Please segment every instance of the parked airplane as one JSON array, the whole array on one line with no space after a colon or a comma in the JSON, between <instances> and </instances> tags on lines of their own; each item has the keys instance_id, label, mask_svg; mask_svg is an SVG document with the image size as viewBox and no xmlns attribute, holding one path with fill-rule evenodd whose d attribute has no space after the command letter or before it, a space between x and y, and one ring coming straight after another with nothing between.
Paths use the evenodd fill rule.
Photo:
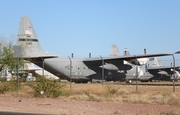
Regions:
<instances>
[{"instance_id":1,"label":"parked airplane","mask_svg":"<svg viewBox=\"0 0 180 115\"><path fill-rule=\"evenodd\" d=\"M138 66L138 70L139 69L141 70L143 74L140 74L142 75L138 77L139 82L140 81L172 81L174 78L174 68L175 70L175 80L180 80L180 68L179 66L175 66L175 68L171 66L172 67L168 67L162 66L162 65L155 57L153 58L148 58L150 59L142 58L140 59L141 63L146 64L148 59L148 61L154 61L154 63L152 67L147 67L147 65L143 66ZM111 50L111 56L118 56L120 55L117 47L115 44L113 44ZM129 83L133 82L131 81L136 79L136 77L132 77L133 74L129 74L129 75L127 74L126 78L125 78L128 83ZM129 50L126 48L125 47L124 54L125 55L130 55ZM133 68L135 69L131 68L133 69L127 71L127 72L132 73L136 73L135 67ZM111 81L113 78L114 77L111 77ZM134 66L136 66L131 64L132 66L132 67ZM120 77L119 80L121 80ZM129 62L124 62L127 63Z\"/></svg>"},{"instance_id":2,"label":"parked airplane","mask_svg":"<svg viewBox=\"0 0 180 115\"><path fill-rule=\"evenodd\" d=\"M92 78L99 76L105 76L109 73L107 72L101 72L104 70L114 70L125 71L129 70L133 67L132 66L124 63L124 60L139 64L139 62L135 59L149 57L162 56L166 56L171 54L156 54L146 55L126 56L106 57L86 58L78 59L80 58L68 58L60 57L46 53L42 50L39 42L32 24L30 20L27 16L23 16L21 19L20 24L18 35L18 40L16 45L21 45L23 50L23 58L32 62L48 71L59 77L61 78L59 79L64 79L76 82L86 82L91 81Z\"/></svg>"},{"instance_id":3,"label":"parked airplane","mask_svg":"<svg viewBox=\"0 0 180 115\"><path fill-rule=\"evenodd\" d=\"M128 62L129 61L124 61L124 63L132 66L132 68L130 70L124 71L124 75L122 77L122 74L117 74L121 71L116 71L116 74L112 74L111 76L106 76L106 81L126 81L127 83L131 83L133 79L134 80L138 79L140 81L148 81L150 78L155 77L151 74L146 74L146 76L144 75L145 73L145 71L140 68L138 64L138 66L135 65ZM110 56L120 56L120 54L118 48L114 43L111 47L111 51ZM140 60L136 59L141 63L140 65L143 65L147 63L147 61L153 60L155 58L141 58ZM126 47L124 50L124 56L130 56L129 50ZM138 75L136 79L136 74Z\"/></svg>"},{"instance_id":4,"label":"parked airplane","mask_svg":"<svg viewBox=\"0 0 180 115\"><path fill-rule=\"evenodd\" d=\"M19 78L23 77L24 79L24 81L35 81L36 79L36 78L32 76L32 73L37 70L39 70L39 68L34 68L30 67L29 69L29 64L26 64L26 65L28 69L22 69L24 70L20 69L18 72L18 76ZM8 67L4 70L3 70L1 74L1 78L7 81L16 80L17 78L17 70L16 72L14 71L10 72L8 71Z\"/></svg>"},{"instance_id":5,"label":"parked airplane","mask_svg":"<svg viewBox=\"0 0 180 115\"><path fill-rule=\"evenodd\" d=\"M157 66L153 67L146 67L148 73L153 74L151 75L155 76L148 80L151 81L169 81L176 80L180 80L180 72L179 74L180 70L180 66L171 67L173 66L166 67L164 66L159 66L159 63Z\"/></svg>"},{"instance_id":6,"label":"parked airplane","mask_svg":"<svg viewBox=\"0 0 180 115\"><path fill-rule=\"evenodd\" d=\"M47 78L47 79L58 80L59 80L59 77L56 76L49 72L45 70L44 70L36 65L32 63L26 63L26 66L28 67L26 67L28 71L29 71L34 75L43 76Z\"/></svg>"},{"instance_id":7,"label":"parked airplane","mask_svg":"<svg viewBox=\"0 0 180 115\"><path fill-rule=\"evenodd\" d=\"M27 62L25 66L26 66L27 69L25 71L31 72L27 74L26 80L28 81L32 79L33 78L34 79L34 77L30 77L33 76L38 76L36 75L40 76L43 76L47 78L47 79L58 80L59 80L59 77L58 77L47 71L42 69L42 68L39 67L34 64L29 62L30 63ZM32 80L32 82L33 81L35 80Z\"/></svg>"},{"instance_id":8,"label":"parked airplane","mask_svg":"<svg viewBox=\"0 0 180 115\"><path fill-rule=\"evenodd\" d=\"M16 79L16 76L12 76L12 75L9 71L8 73L8 68L4 69L6 70L2 70L0 77L1 76L0 78L6 80L7 81L11 81L12 79Z\"/></svg>"}]
</instances>

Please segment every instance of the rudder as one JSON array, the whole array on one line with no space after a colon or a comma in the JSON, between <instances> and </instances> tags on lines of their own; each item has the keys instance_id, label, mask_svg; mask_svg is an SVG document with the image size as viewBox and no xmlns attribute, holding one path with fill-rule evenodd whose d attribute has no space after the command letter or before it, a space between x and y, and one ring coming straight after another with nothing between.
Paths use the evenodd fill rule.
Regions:
<instances>
[{"instance_id":1,"label":"rudder","mask_svg":"<svg viewBox=\"0 0 180 115\"><path fill-rule=\"evenodd\" d=\"M48 55L44 52L43 51L41 47L36 34L33 26L31 22L31 21L28 16L24 16L22 17L21 18L19 28L18 36L18 40L16 44L17 45L23 46L22 47L23 57L34 57L44 56Z\"/></svg>"}]
</instances>

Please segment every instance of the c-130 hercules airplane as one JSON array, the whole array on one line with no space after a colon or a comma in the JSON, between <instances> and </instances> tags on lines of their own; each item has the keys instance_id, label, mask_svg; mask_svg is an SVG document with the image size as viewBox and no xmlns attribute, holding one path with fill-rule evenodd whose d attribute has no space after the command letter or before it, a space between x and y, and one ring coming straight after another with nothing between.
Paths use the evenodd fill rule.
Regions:
<instances>
[{"instance_id":1,"label":"c-130 hercules airplane","mask_svg":"<svg viewBox=\"0 0 180 115\"><path fill-rule=\"evenodd\" d=\"M134 63L139 64L138 60L136 59L141 58L149 57L162 56L167 56L171 54L156 54L146 55L126 56L121 56L111 57L113 56L105 57L79 58L61 57L54 55L49 54L45 52L42 50L36 34L32 24L28 16L23 16L20 21L20 25L18 35L18 40L16 45L22 46L22 54L24 59L32 62L48 71L57 76L61 79L64 79L75 82L83 82L85 83L92 80L92 78L96 78L98 76L103 76L102 78L103 80L103 77L108 75L108 71L112 71L117 70L117 71L122 70L129 70L133 67L132 66L124 63L124 60Z\"/></svg>"},{"instance_id":2,"label":"c-130 hercules airplane","mask_svg":"<svg viewBox=\"0 0 180 115\"><path fill-rule=\"evenodd\" d=\"M148 61L150 61L154 60L154 56L153 58L139 58L137 59L140 64L138 66L130 63L126 61L124 61L124 64L127 64L132 66L133 67L129 70L125 71L126 70L120 71L116 71L108 72L108 74L109 75L105 76L105 80L108 81L126 81L126 83L132 83L132 81L137 79L138 80L142 82L148 81L150 78L154 77L153 75L149 74L144 74L147 72L139 67L142 66L146 64L147 64ZM115 45L117 44L113 44L111 47L110 57L111 56L120 56L120 54L117 46ZM124 50L124 56L130 56L130 53L128 49L126 47ZM146 50L144 52L146 55ZM112 73L114 74L111 74Z\"/></svg>"}]
</instances>

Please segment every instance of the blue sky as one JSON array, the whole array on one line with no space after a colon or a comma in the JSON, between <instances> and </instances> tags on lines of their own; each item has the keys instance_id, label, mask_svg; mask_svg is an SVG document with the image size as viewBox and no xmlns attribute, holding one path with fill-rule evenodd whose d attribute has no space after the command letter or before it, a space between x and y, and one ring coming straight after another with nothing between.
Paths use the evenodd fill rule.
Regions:
<instances>
[{"instance_id":1,"label":"blue sky","mask_svg":"<svg viewBox=\"0 0 180 115\"><path fill-rule=\"evenodd\" d=\"M35 0L0 0L0 35L8 38L12 35L16 37L18 31L20 19L23 16L29 16L34 27L39 40L44 51L48 51L50 53L66 57L70 56L73 52L75 57L88 57L88 53L92 53L92 56L96 57L101 55L104 56L108 56L110 53L110 48L112 44L116 44L119 48L120 54L124 54L123 53L124 48L128 48L132 54L143 54L143 49L146 48L148 54L159 53L172 53L180 50L179 42L180 36L180 0Z\"/></svg>"}]
</instances>

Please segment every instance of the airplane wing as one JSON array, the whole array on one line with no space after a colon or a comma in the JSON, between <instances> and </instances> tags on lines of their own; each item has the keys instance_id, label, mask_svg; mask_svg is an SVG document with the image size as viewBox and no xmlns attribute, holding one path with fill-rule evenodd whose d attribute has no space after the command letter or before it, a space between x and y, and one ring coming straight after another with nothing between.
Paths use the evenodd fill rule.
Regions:
<instances>
[{"instance_id":1,"label":"airplane wing","mask_svg":"<svg viewBox=\"0 0 180 115\"><path fill-rule=\"evenodd\" d=\"M151 70L170 70L174 69L174 67L172 66L170 67L149 67L146 69ZM176 70L180 70L180 66L175 66L175 71Z\"/></svg>"},{"instance_id":2,"label":"airplane wing","mask_svg":"<svg viewBox=\"0 0 180 115\"><path fill-rule=\"evenodd\" d=\"M99 68L101 66L106 63L110 63L111 65L108 66L112 66L112 64L116 66L120 66L117 68L124 68L120 65L125 65L124 62L124 60L129 61L131 61L132 60L137 62L138 66L139 65L138 61L136 61L137 59L138 58L142 58L153 57L164 56L168 56L173 54L147 54L145 55L137 55L131 56L133 55L123 56L119 56L109 57L105 57L89 58L85 58L82 60L90 69L95 70L97 71ZM110 68L112 67L107 67Z\"/></svg>"},{"instance_id":3,"label":"airplane wing","mask_svg":"<svg viewBox=\"0 0 180 115\"><path fill-rule=\"evenodd\" d=\"M179 71L180 70L180 66L172 67L173 66L169 67L148 67L147 70L148 71L151 73L156 73L164 75L170 75L174 74L174 68L175 70L175 71Z\"/></svg>"},{"instance_id":4,"label":"airplane wing","mask_svg":"<svg viewBox=\"0 0 180 115\"><path fill-rule=\"evenodd\" d=\"M173 54L147 54L145 55L133 55L135 56L131 55L125 56L120 56L108 57L104 57L90 58L85 58L84 57L83 62L87 62L90 61L88 62L97 61L102 61L103 60L109 62L116 60L120 60L118 61L123 60L127 60L125 61L133 60L139 58L155 57L162 56L168 56Z\"/></svg>"}]
</instances>

